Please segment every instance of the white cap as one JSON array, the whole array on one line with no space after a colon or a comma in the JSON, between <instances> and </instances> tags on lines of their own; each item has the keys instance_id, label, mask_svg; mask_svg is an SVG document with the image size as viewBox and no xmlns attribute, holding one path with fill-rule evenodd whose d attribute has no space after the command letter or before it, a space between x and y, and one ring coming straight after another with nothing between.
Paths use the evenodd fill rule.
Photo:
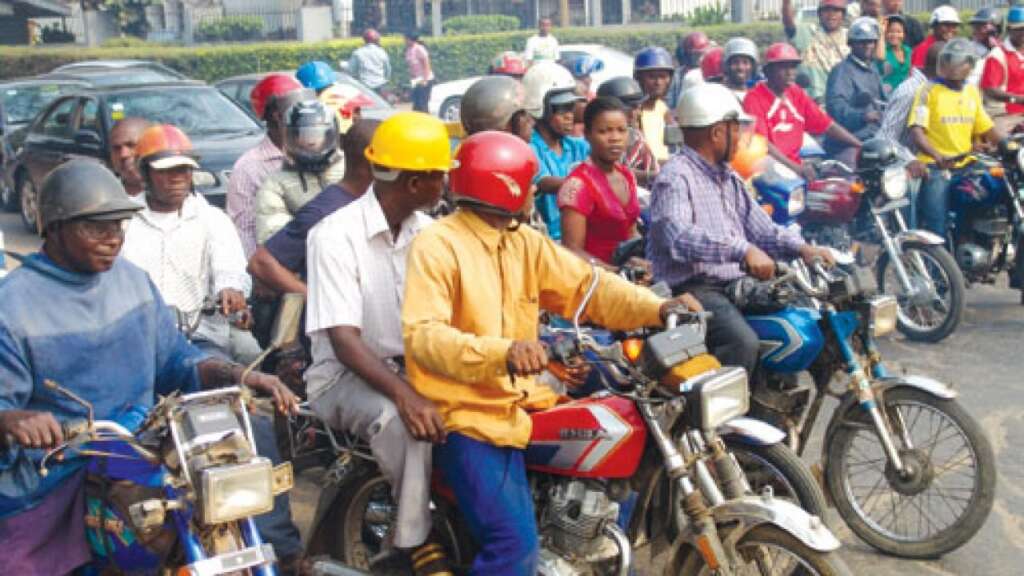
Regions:
<instances>
[{"instance_id":1,"label":"white cap","mask_svg":"<svg viewBox=\"0 0 1024 576\"><path fill-rule=\"evenodd\" d=\"M199 164L192 157L184 155L172 155L153 160L148 163L150 169L157 170L166 170L177 167L186 166L196 169L200 168Z\"/></svg>"},{"instance_id":2,"label":"white cap","mask_svg":"<svg viewBox=\"0 0 1024 576\"><path fill-rule=\"evenodd\" d=\"M725 120L735 120L741 123L748 123L753 122L753 118L744 112L736 96L724 85L716 83L702 83L682 92L676 111L676 116L680 126L686 128L700 128L709 126Z\"/></svg>"},{"instance_id":3,"label":"white cap","mask_svg":"<svg viewBox=\"0 0 1024 576\"><path fill-rule=\"evenodd\" d=\"M934 9L931 15L930 22L931 25L942 23L952 23L961 24L961 20L958 11L954 8L948 5L943 5Z\"/></svg>"}]
</instances>

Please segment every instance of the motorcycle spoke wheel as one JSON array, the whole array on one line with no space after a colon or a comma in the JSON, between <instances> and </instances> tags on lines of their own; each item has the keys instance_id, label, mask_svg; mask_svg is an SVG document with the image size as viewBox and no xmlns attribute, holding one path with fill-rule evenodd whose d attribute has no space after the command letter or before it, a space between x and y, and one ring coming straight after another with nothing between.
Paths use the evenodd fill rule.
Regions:
<instances>
[{"instance_id":1,"label":"motorcycle spoke wheel","mask_svg":"<svg viewBox=\"0 0 1024 576\"><path fill-rule=\"evenodd\" d=\"M839 430L829 442L828 483L838 509L853 531L872 546L899 556L923 558L941 555L967 542L982 525L992 506L995 479L994 460L990 445L975 421L955 402L942 400L917 390L899 389L885 393L885 410L897 447L909 473L901 476L890 464L875 430L870 427L846 427Z\"/></svg>"},{"instance_id":2,"label":"motorcycle spoke wheel","mask_svg":"<svg viewBox=\"0 0 1024 576\"><path fill-rule=\"evenodd\" d=\"M880 291L896 295L899 306L897 314L899 328L909 339L932 342L939 341L953 332L960 321L963 312L965 287L962 275L955 261L943 247L924 245L918 246L906 245L900 259L915 291L927 290L931 293L925 296L909 294L904 290L888 254L883 254L879 261L878 276Z\"/></svg>"},{"instance_id":3,"label":"motorcycle spoke wheel","mask_svg":"<svg viewBox=\"0 0 1024 576\"><path fill-rule=\"evenodd\" d=\"M771 487L774 496L788 500L812 514L824 519L827 509L825 498L820 487L810 470L789 447L781 444L763 446L744 443L725 435L724 439L728 451L735 456L754 493L761 494L766 487Z\"/></svg>"},{"instance_id":4,"label":"motorcycle spoke wheel","mask_svg":"<svg viewBox=\"0 0 1024 576\"><path fill-rule=\"evenodd\" d=\"M733 573L738 576L845 576L851 573L835 552L821 552L813 550L785 531L775 526L764 524L754 528L741 537L735 547L740 564L734 567ZM690 549L685 549L681 567L670 572L682 576L710 576L714 573L704 563L700 555Z\"/></svg>"}]
</instances>

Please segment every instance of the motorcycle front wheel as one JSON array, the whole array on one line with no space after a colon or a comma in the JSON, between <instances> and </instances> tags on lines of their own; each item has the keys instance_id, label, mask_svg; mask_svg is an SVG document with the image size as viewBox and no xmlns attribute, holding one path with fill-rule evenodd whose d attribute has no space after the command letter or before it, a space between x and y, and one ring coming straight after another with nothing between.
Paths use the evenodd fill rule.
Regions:
<instances>
[{"instance_id":1,"label":"motorcycle front wheel","mask_svg":"<svg viewBox=\"0 0 1024 576\"><path fill-rule=\"evenodd\" d=\"M918 389L901 387L886 391L880 406L908 474L900 474L890 464L869 415L858 408L842 417L850 423L840 426L825 443L827 457L826 474L827 486L840 515L858 537L883 552L906 558L933 558L954 550L971 539L984 523L993 506L996 476L995 459L991 446L979 425L956 401L941 399Z\"/></svg>"},{"instance_id":2,"label":"motorcycle front wheel","mask_svg":"<svg viewBox=\"0 0 1024 576\"><path fill-rule=\"evenodd\" d=\"M809 513L825 520L827 507L824 495L809 468L800 459L793 450L784 444L760 445L744 442L727 434L723 437L727 450L735 456L753 491L760 495L766 486L771 486L774 496L789 500Z\"/></svg>"},{"instance_id":3,"label":"motorcycle front wheel","mask_svg":"<svg viewBox=\"0 0 1024 576\"><path fill-rule=\"evenodd\" d=\"M899 306L897 317L897 328L910 340L926 342L938 342L950 335L957 327L962 319L965 302L965 283L962 272L954 259L943 246L912 243L905 243L900 257L915 293L909 293L903 289L888 253L883 251L877 263L877 275L880 292L896 296ZM933 286L933 291L927 288L929 283Z\"/></svg>"},{"instance_id":4,"label":"motorcycle front wheel","mask_svg":"<svg viewBox=\"0 0 1024 576\"><path fill-rule=\"evenodd\" d=\"M852 573L836 552L821 552L812 549L786 531L769 524L763 524L752 529L741 537L735 547L741 562L734 572L736 576L755 575L787 576L791 575L810 576L847 576ZM677 553L667 573L679 576L711 576L713 572L698 553L688 546L681 546Z\"/></svg>"}]
</instances>

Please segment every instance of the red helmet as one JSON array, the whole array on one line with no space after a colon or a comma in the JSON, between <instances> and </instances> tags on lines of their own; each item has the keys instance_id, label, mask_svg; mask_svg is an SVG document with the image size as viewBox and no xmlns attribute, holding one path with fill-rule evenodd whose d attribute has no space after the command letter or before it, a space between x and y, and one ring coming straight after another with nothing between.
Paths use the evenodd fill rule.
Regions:
<instances>
[{"instance_id":1,"label":"red helmet","mask_svg":"<svg viewBox=\"0 0 1024 576\"><path fill-rule=\"evenodd\" d=\"M825 8L834 8L839 9L845 11L847 10L847 0L821 0L818 6L819 11Z\"/></svg>"},{"instance_id":2,"label":"red helmet","mask_svg":"<svg viewBox=\"0 0 1024 576\"><path fill-rule=\"evenodd\" d=\"M369 28L364 31L362 36L365 43L378 43L381 37L379 32L373 28Z\"/></svg>"},{"instance_id":3,"label":"red helmet","mask_svg":"<svg viewBox=\"0 0 1024 576\"><path fill-rule=\"evenodd\" d=\"M683 42L683 49L690 52L707 50L711 45L709 37L703 32L699 31L695 31L686 36Z\"/></svg>"},{"instance_id":4,"label":"red helmet","mask_svg":"<svg viewBox=\"0 0 1024 576\"><path fill-rule=\"evenodd\" d=\"M250 99L253 111L259 119L264 119L267 105L277 98L291 91L302 89L302 85L293 77L289 75L275 73L267 76L254 86L250 95Z\"/></svg>"},{"instance_id":5,"label":"red helmet","mask_svg":"<svg viewBox=\"0 0 1024 576\"><path fill-rule=\"evenodd\" d=\"M777 63L790 63L788 62L800 63L801 59L800 55L796 48L789 44L784 42L778 42L769 46L765 53L764 64L765 66Z\"/></svg>"},{"instance_id":6,"label":"red helmet","mask_svg":"<svg viewBox=\"0 0 1024 576\"><path fill-rule=\"evenodd\" d=\"M707 81L723 77L723 71L722 66L724 54L724 49L721 47L714 47L703 55L700 65L703 77Z\"/></svg>"},{"instance_id":7,"label":"red helmet","mask_svg":"<svg viewBox=\"0 0 1024 576\"><path fill-rule=\"evenodd\" d=\"M506 132L486 131L474 134L463 140L455 154L455 166L449 173L450 189L457 203L464 202L473 206L489 208L504 216L513 216L521 212L528 197L533 178L539 167L537 159L529 145L518 137Z\"/></svg>"},{"instance_id":8,"label":"red helmet","mask_svg":"<svg viewBox=\"0 0 1024 576\"><path fill-rule=\"evenodd\" d=\"M522 57L517 53L512 51L507 51L497 55L491 65L490 74L510 76L520 78L525 75L527 68L526 64Z\"/></svg>"}]
</instances>

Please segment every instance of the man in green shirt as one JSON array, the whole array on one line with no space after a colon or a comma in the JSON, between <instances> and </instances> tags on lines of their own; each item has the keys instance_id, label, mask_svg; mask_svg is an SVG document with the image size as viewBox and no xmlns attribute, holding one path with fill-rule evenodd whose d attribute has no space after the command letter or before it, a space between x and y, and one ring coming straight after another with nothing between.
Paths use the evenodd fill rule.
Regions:
<instances>
[{"instance_id":1,"label":"man in green shirt","mask_svg":"<svg viewBox=\"0 0 1024 576\"><path fill-rule=\"evenodd\" d=\"M828 76L834 66L843 60L849 53L846 28L843 24L847 6L846 0L822 0L817 8L818 22L797 22L793 0L783 0L782 9L782 16L785 32L790 41L802 54L803 61L797 73L806 77L809 83L805 90L815 101L822 102L824 98Z\"/></svg>"}]
</instances>

